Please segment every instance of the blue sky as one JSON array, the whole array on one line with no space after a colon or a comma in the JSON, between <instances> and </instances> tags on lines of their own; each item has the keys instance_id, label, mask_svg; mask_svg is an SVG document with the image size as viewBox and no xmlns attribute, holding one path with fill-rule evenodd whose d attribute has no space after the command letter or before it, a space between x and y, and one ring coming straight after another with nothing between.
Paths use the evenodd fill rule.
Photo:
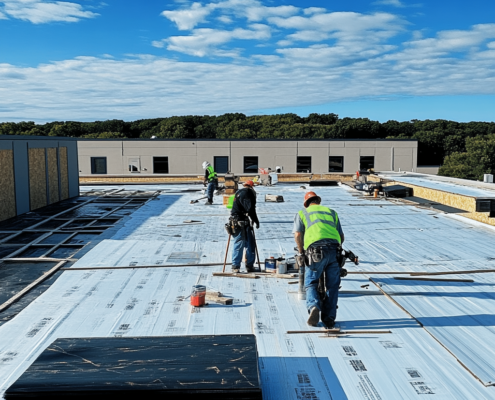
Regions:
<instances>
[{"instance_id":1,"label":"blue sky","mask_svg":"<svg viewBox=\"0 0 495 400\"><path fill-rule=\"evenodd\" d=\"M381 120L438 119L495 121L495 2L491 0L434 0L427 2L408 0L355 0L339 1L260 0L162 1L100 0L60 1L36 0L7 0L0 3L0 121L101 120L115 118L129 120L177 115L241 112L250 114L294 112L301 115L317 112Z\"/></svg>"}]
</instances>

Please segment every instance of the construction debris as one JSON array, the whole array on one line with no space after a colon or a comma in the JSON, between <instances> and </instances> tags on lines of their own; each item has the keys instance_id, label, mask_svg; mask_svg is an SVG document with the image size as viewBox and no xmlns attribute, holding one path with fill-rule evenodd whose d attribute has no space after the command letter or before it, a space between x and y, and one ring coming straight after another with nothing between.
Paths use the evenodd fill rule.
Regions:
<instances>
[{"instance_id":1,"label":"construction debris","mask_svg":"<svg viewBox=\"0 0 495 400\"><path fill-rule=\"evenodd\" d=\"M225 298L221 292L211 291L206 291L206 293L205 300L208 302L212 302L221 304L226 305L232 305L233 303L233 298L226 297Z\"/></svg>"},{"instance_id":2,"label":"construction debris","mask_svg":"<svg viewBox=\"0 0 495 400\"><path fill-rule=\"evenodd\" d=\"M279 195L275 195L267 194L265 196L265 202L284 202L284 200L283 196Z\"/></svg>"}]
</instances>

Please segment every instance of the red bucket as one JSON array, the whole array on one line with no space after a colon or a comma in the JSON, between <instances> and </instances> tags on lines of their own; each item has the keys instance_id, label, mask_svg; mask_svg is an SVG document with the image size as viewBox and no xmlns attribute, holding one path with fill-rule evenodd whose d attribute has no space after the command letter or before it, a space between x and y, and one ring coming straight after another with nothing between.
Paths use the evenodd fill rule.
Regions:
<instances>
[{"instance_id":1,"label":"red bucket","mask_svg":"<svg viewBox=\"0 0 495 400\"><path fill-rule=\"evenodd\" d=\"M197 307L201 307L205 305L205 303L206 287L202 285L197 285L193 286L190 298L191 298L190 303L193 306Z\"/></svg>"}]
</instances>

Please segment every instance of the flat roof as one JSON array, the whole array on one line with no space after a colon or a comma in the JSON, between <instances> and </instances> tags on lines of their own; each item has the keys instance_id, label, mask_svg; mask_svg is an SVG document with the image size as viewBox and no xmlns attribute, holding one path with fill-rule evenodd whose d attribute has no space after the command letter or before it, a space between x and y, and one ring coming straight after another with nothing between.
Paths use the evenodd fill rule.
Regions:
<instances>
[{"instance_id":1,"label":"flat roof","mask_svg":"<svg viewBox=\"0 0 495 400\"><path fill-rule=\"evenodd\" d=\"M0 140L57 140L55 141L65 140L74 141L78 139L76 138L69 137L47 136L42 136L20 135L0 135Z\"/></svg>"},{"instance_id":2,"label":"flat roof","mask_svg":"<svg viewBox=\"0 0 495 400\"><path fill-rule=\"evenodd\" d=\"M380 177L396 181L438 190L455 194L479 198L495 197L495 184L448 177L433 175L414 173L390 173L384 172L379 174Z\"/></svg>"},{"instance_id":3,"label":"flat roof","mask_svg":"<svg viewBox=\"0 0 495 400\"><path fill-rule=\"evenodd\" d=\"M257 338L263 399L417 399L422 393L433 399L493 399L495 395L495 337L493 309L495 302L495 277L493 273L440 276L445 278L470 279L474 282L398 280L394 277L411 277L404 272L479 270L494 269L493 248L495 229L461 217L385 199L370 200L348 187L311 187L322 197L323 203L338 211L346 238L344 247L359 255L361 265L346 264L351 274L342 280L337 321L342 330L390 330L389 334L351 334L336 338L326 337L319 328L307 327L305 303L297 298L297 285L288 284L294 280L271 277L248 279L212 276L223 267L165 267L171 264L198 263L223 263L227 239L224 228L229 212L217 197L213 206L189 203L202 195L185 191L184 186L132 185L131 190L163 190L162 194L144 205L125 219L112 237L99 243L70 268L88 268L63 272L53 285L13 319L0 327L0 395L4 392L28 367L45 348L57 338L254 334ZM256 235L260 257L293 256L292 222L306 191L298 185L283 184L272 187L259 187L257 208L261 226ZM196 283L234 298L232 306L213 304L200 309L190 307L188 296ZM264 203L265 194L278 194L284 196L284 203ZM150 266L142 269L111 269L116 266ZM307 334L289 334L296 330L312 330Z\"/></svg>"},{"instance_id":4,"label":"flat roof","mask_svg":"<svg viewBox=\"0 0 495 400\"><path fill-rule=\"evenodd\" d=\"M250 141L254 142L275 141L294 142L315 141L366 141L373 142L377 141L379 142L394 141L417 142L419 141L416 139L377 139L341 138L337 139L331 138L320 139L316 138L312 139L280 139L274 138L268 139L219 139L213 138L209 139L205 138L206 139L187 138L183 139L169 138L171 139L163 138L158 138L154 139L148 138L133 138L111 139L104 139L82 138L75 138L79 141L147 141L151 140L156 141L196 141L200 142L207 141L221 141L225 142L230 141L236 142L237 141Z\"/></svg>"}]
</instances>

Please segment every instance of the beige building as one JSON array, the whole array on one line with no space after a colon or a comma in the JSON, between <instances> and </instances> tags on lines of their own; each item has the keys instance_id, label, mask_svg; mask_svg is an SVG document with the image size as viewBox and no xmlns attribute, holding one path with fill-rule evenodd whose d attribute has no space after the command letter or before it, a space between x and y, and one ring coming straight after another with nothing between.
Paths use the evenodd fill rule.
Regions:
<instances>
[{"instance_id":1,"label":"beige building","mask_svg":"<svg viewBox=\"0 0 495 400\"><path fill-rule=\"evenodd\" d=\"M417 172L417 150L418 144L416 140L228 140L188 140L132 139L126 140L102 139L96 140L78 139L79 169L81 176L100 175L127 175L131 174L152 175L197 175L203 173L202 162L209 161L219 173L232 172L236 174L256 174L259 167L270 168L282 167L284 173L354 173L358 170L372 168L378 171L404 171Z\"/></svg>"}]
</instances>

